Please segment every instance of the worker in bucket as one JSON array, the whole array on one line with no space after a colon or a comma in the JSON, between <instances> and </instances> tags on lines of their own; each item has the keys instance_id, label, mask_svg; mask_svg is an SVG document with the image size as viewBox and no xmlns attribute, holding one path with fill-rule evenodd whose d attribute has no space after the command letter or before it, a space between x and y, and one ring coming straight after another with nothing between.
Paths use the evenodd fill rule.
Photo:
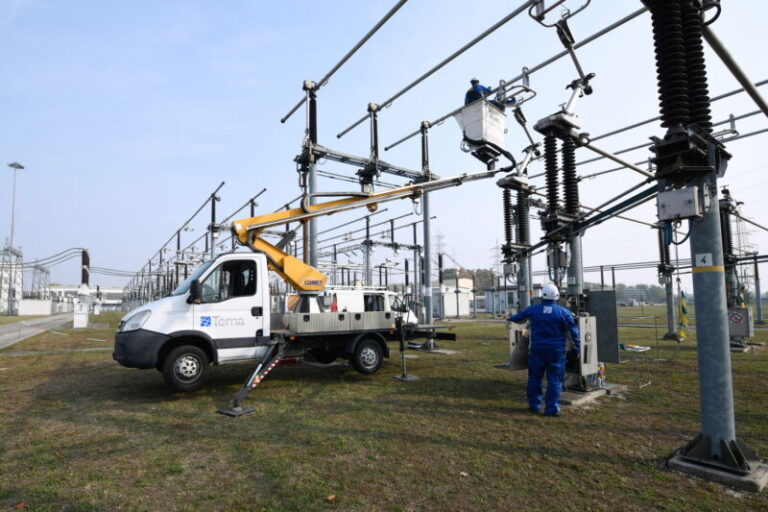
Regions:
<instances>
[{"instance_id":1,"label":"worker in bucket","mask_svg":"<svg viewBox=\"0 0 768 512\"><path fill-rule=\"evenodd\" d=\"M487 96L491 95L493 92L491 88L481 85L479 79L474 77L470 80L471 86L466 93L464 104L465 106ZM495 100L489 100L489 102L504 112L506 105L512 105L516 103L516 99L513 97L507 99L502 102Z\"/></svg>"},{"instance_id":2,"label":"worker in bucket","mask_svg":"<svg viewBox=\"0 0 768 512\"><path fill-rule=\"evenodd\" d=\"M465 100L464 104L467 105L484 97L492 94L492 90L485 86L481 85L479 79L474 77L470 80L471 86L465 95Z\"/></svg>"},{"instance_id":3,"label":"worker in bucket","mask_svg":"<svg viewBox=\"0 0 768 512\"><path fill-rule=\"evenodd\" d=\"M540 410L542 399L542 380L546 371L547 382L544 416L560 416L559 400L565 373L566 359L566 335L569 331L573 343L571 356L578 357L580 345L580 334L571 312L555 302L559 297L559 289L553 284L548 284L543 287L542 294L543 301L515 314L509 316L508 321L517 323L530 322L530 339L529 372L527 387L527 397L530 411L536 413Z\"/></svg>"}]
</instances>

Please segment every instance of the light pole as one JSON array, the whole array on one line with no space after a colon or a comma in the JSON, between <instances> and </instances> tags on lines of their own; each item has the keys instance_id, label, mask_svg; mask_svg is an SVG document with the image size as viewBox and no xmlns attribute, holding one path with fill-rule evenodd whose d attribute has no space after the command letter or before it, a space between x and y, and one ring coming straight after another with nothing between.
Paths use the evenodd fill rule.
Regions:
<instances>
[{"instance_id":1,"label":"light pole","mask_svg":"<svg viewBox=\"0 0 768 512\"><path fill-rule=\"evenodd\" d=\"M9 316L13 314L13 305L15 301L14 277L12 261L13 262L14 237L15 223L15 204L16 182L17 171L24 168L24 166L17 162L12 162L6 165L14 170L12 201L12 216L11 223L10 244L9 249L10 253L9 268L9 285L8 306L7 313Z\"/></svg>"}]
</instances>

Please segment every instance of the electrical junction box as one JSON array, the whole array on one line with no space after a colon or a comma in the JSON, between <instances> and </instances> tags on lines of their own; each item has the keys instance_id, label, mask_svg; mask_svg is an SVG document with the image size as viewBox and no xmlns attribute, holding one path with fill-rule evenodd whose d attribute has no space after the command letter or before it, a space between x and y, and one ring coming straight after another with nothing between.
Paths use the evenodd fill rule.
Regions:
<instances>
[{"instance_id":1,"label":"electrical junction box","mask_svg":"<svg viewBox=\"0 0 768 512\"><path fill-rule=\"evenodd\" d=\"M671 190L659 193L657 199L658 216L659 220L675 220L688 219L702 216L703 212L699 194L699 186L689 186L684 188Z\"/></svg>"},{"instance_id":2,"label":"electrical junction box","mask_svg":"<svg viewBox=\"0 0 768 512\"><path fill-rule=\"evenodd\" d=\"M553 268L566 268L570 266L570 260L569 256L567 252L556 245L552 245L547 248L547 261L548 267Z\"/></svg>"},{"instance_id":3,"label":"electrical junction box","mask_svg":"<svg viewBox=\"0 0 768 512\"><path fill-rule=\"evenodd\" d=\"M592 316L579 316L576 320L579 328L581 341L579 367L578 375L583 376L592 375L598 373L598 366L597 323L596 317Z\"/></svg>"},{"instance_id":4,"label":"electrical junction box","mask_svg":"<svg viewBox=\"0 0 768 512\"><path fill-rule=\"evenodd\" d=\"M745 337L749 338L754 336L754 325L752 316L752 312L750 308L729 308L728 312L729 330L729 336L736 337Z\"/></svg>"},{"instance_id":5,"label":"electrical junction box","mask_svg":"<svg viewBox=\"0 0 768 512\"><path fill-rule=\"evenodd\" d=\"M484 100L474 102L460 110L455 117L464 134L464 138L469 139L470 144L475 143L475 145L490 142L503 149L506 126L506 115L501 110Z\"/></svg>"},{"instance_id":6,"label":"electrical junction box","mask_svg":"<svg viewBox=\"0 0 768 512\"><path fill-rule=\"evenodd\" d=\"M514 275L517 273L517 265L514 263L505 263L503 267L503 272L505 276L509 276Z\"/></svg>"}]
</instances>

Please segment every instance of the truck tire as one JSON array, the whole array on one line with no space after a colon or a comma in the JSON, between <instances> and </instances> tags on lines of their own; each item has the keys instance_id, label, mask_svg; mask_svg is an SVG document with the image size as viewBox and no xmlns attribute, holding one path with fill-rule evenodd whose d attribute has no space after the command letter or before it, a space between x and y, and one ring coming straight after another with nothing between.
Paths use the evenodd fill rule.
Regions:
<instances>
[{"instance_id":1,"label":"truck tire","mask_svg":"<svg viewBox=\"0 0 768 512\"><path fill-rule=\"evenodd\" d=\"M209 364L208 357L204 351L198 347L191 345L182 345L173 349L165 358L162 364L162 372L165 382L177 391L187 392L194 391L202 387L207 376Z\"/></svg>"},{"instance_id":2,"label":"truck tire","mask_svg":"<svg viewBox=\"0 0 768 512\"><path fill-rule=\"evenodd\" d=\"M355 370L364 374L372 374L379 370L383 363L383 353L380 343L369 338L360 341L356 347L350 361Z\"/></svg>"}]
</instances>

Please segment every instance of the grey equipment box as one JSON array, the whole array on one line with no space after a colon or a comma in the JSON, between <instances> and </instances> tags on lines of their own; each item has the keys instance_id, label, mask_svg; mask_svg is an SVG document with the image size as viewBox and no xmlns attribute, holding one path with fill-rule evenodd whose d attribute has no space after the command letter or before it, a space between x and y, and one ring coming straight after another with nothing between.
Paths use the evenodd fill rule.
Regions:
<instances>
[{"instance_id":1,"label":"grey equipment box","mask_svg":"<svg viewBox=\"0 0 768 512\"><path fill-rule=\"evenodd\" d=\"M677 220L694 218L702 216L702 211L699 199L699 188L696 186L688 186L688 187L666 191L659 193L657 198L658 216L659 220Z\"/></svg>"},{"instance_id":2,"label":"grey equipment box","mask_svg":"<svg viewBox=\"0 0 768 512\"><path fill-rule=\"evenodd\" d=\"M754 325L752 316L752 312L750 308L729 308L728 312L729 330L729 335L733 337L754 337Z\"/></svg>"},{"instance_id":3,"label":"grey equipment box","mask_svg":"<svg viewBox=\"0 0 768 512\"><path fill-rule=\"evenodd\" d=\"M596 317L597 325L597 349L598 361L619 364L619 347L618 316L616 298L616 294L614 290L585 290L586 299L585 304L585 310L591 315Z\"/></svg>"}]
</instances>

